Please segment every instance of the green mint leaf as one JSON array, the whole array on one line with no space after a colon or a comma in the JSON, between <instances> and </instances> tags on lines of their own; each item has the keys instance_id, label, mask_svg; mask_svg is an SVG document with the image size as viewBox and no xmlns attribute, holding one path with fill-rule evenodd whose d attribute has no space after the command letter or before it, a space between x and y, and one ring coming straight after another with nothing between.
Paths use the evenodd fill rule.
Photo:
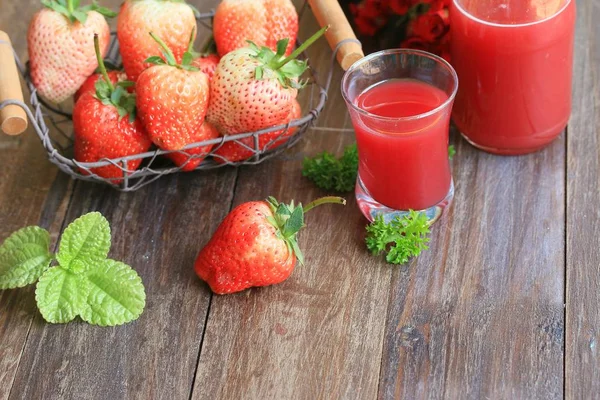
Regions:
<instances>
[{"instance_id":1,"label":"green mint leaf","mask_svg":"<svg viewBox=\"0 0 600 400\"><path fill-rule=\"evenodd\" d=\"M448 148L448 155L450 160L453 160L454 155L455 157L456 151L454 145L450 145Z\"/></svg>"},{"instance_id":2,"label":"green mint leaf","mask_svg":"<svg viewBox=\"0 0 600 400\"><path fill-rule=\"evenodd\" d=\"M110 248L111 240L111 235L109 223L99 212L91 212L80 217L71 223L65 230L62 236L57 257L57 261L64 268L79 274L85 270L96 267L100 262L106 259Z\"/></svg>"},{"instance_id":3,"label":"green mint leaf","mask_svg":"<svg viewBox=\"0 0 600 400\"><path fill-rule=\"evenodd\" d=\"M59 266L48 269L40 278L37 284L35 294L36 302L39 310L45 320L51 323L66 323L71 321L78 315L85 310L88 288L86 279L81 275L77 275L70 271Z\"/></svg>"},{"instance_id":4,"label":"green mint leaf","mask_svg":"<svg viewBox=\"0 0 600 400\"><path fill-rule=\"evenodd\" d=\"M50 265L53 258L49 250L50 242L50 234L45 230L35 226L30 226L17 231L7 238L0 248L0 289L9 289L21 287L34 283Z\"/></svg>"},{"instance_id":5,"label":"green mint leaf","mask_svg":"<svg viewBox=\"0 0 600 400\"><path fill-rule=\"evenodd\" d=\"M146 297L144 288L141 278L132 268L125 264L114 260L104 260L98 267L88 271L86 275L88 280L90 290L87 299L87 309L81 314L81 318L91 324L103 326L111 326L120 325L137 319L143 311Z\"/></svg>"}]
</instances>

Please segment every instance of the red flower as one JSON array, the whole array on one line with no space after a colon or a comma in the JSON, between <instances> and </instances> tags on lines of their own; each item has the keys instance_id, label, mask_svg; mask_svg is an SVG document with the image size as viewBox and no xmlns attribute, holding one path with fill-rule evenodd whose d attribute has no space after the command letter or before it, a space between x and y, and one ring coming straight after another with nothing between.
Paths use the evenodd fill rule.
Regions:
<instances>
[{"instance_id":1,"label":"red flower","mask_svg":"<svg viewBox=\"0 0 600 400\"><path fill-rule=\"evenodd\" d=\"M417 17L410 22L407 31L407 36L409 37L416 36L421 38L427 42L432 42L441 38L449 29L448 21L441 17L446 10L431 13L428 12Z\"/></svg>"}]
</instances>

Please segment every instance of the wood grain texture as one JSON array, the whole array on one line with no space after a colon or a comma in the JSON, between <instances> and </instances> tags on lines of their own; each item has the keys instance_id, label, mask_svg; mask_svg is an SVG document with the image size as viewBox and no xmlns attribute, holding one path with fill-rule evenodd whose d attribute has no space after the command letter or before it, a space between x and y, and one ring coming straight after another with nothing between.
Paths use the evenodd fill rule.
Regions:
<instances>
[{"instance_id":1,"label":"wood grain texture","mask_svg":"<svg viewBox=\"0 0 600 400\"><path fill-rule=\"evenodd\" d=\"M69 180L62 176L53 184L57 175L57 170L48 160L41 144L34 130L30 128L18 137L9 137L0 133L0 244L4 241L11 233L27 225L40 225L46 228L60 228L65 211L64 200L68 198ZM4 400L8 398L32 321L37 314L32 286L21 289L0 291L0 400ZM30 15L40 4L32 0L22 2L3 2L1 6L0 19L0 28L8 33L18 54L22 59L26 59L26 34L28 19L22 18L23 14Z\"/></svg>"},{"instance_id":2,"label":"wood grain texture","mask_svg":"<svg viewBox=\"0 0 600 400\"><path fill-rule=\"evenodd\" d=\"M233 193L236 170L222 170L204 174L193 173L167 177L131 195L119 193L108 187L78 182L66 220L70 221L87 212L97 210L107 217L111 225L113 243L109 257L123 261L132 266L141 276L147 292L146 310L137 322L114 328L101 328L78 322L62 325L50 325L36 318L28 338L12 391L13 398L108 399L187 399L190 393L209 300L209 291L199 282L192 269L196 254L228 210Z\"/></svg>"},{"instance_id":3,"label":"wood grain texture","mask_svg":"<svg viewBox=\"0 0 600 400\"><path fill-rule=\"evenodd\" d=\"M563 356L564 212L564 157L565 135L540 153L523 157L497 157L477 151L461 139L458 145L453 170L457 186L454 206L448 215L434 227L431 250L409 265L395 269L391 286L380 385L379 398L434 399L448 398L475 399L559 399L563 392Z\"/></svg>"},{"instance_id":4,"label":"wood grain texture","mask_svg":"<svg viewBox=\"0 0 600 400\"><path fill-rule=\"evenodd\" d=\"M600 202L600 193L598 187L600 180L600 116L599 112L600 86L600 25L596 22L600 16L600 3L592 0L577 1L578 13L578 27L576 37L573 101L573 112L568 131L567 198L567 298L566 321L566 392L566 399L594 398L600 393L600 356L598 348L600 337L600 251L597 244L600 233L600 220L598 209Z\"/></svg>"},{"instance_id":5,"label":"wood grain texture","mask_svg":"<svg viewBox=\"0 0 600 400\"><path fill-rule=\"evenodd\" d=\"M252 289L239 294L213 297L192 398L197 399L283 399L372 398L376 397L388 290L392 270L366 254L362 239L365 222L350 193L346 210L329 204L307 214L307 226L300 235L300 244L306 256L306 266L297 266L291 277L282 284L260 289ZM255 168L241 170L235 194L235 204L272 195L283 201L294 199L305 203L324 194L301 176L302 156L326 149L340 154L345 145L354 141L353 134L313 129L299 145L284 156ZM319 127L350 128L339 89L341 70L337 66L327 108L318 122ZM319 41L309 52L321 72L327 71L330 54L325 41ZM307 15L302 20L301 31L305 37L317 29L312 15Z\"/></svg>"},{"instance_id":6,"label":"wood grain texture","mask_svg":"<svg viewBox=\"0 0 600 400\"><path fill-rule=\"evenodd\" d=\"M40 398L59 399L153 398L188 399L191 388L208 305L208 292L200 285L191 267L197 251L230 207L236 175L235 169L206 174L194 173L166 178L135 194L122 194L103 186L78 182L66 218L69 222L85 212L96 210L103 212L111 222L113 245L110 256L127 262L139 272L146 286L148 298L145 312L138 322L115 328L100 328L77 322L66 325L51 325L44 323L35 308L33 290L0 292L0 399ZM56 171L48 162L38 139L31 135L6 143L6 150L2 150L2 160L9 163L0 170L0 203L2 207L2 237L25 224L34 224L40 220L42 225L51 228L54 240L60 231L71 197L73 183L62 173L52 185ZM38 2L15 4L7 9L15 11L11 19L24 22L10 33L20 53L26 60L25 33L29 16L40 7ZM104 1L103 5L117 9L120 0ZM3 5L2 19L8 16ZM201 6L210 8L214 1Z\"/></svg>"}]
</instances>

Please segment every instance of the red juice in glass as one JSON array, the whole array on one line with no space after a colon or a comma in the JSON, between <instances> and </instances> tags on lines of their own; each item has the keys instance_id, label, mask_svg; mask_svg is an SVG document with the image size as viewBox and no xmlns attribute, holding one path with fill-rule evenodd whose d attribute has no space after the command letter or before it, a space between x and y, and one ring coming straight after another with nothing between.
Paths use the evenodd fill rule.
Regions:
<instances>
[{"instance_id":1,"label":"red juice in glass","mask_svg":"<svg viewBox=\"0 0 600 400\"><path fill-rule=\"evenodd\" d=\"M386 131L385 128L370 127L360 123L355 125L356 136L359 152L359 174L363 184L372 196L385 206L399 210L422 210L436 204L446 196L451 184L451 177L448 159L448 137L449 115L434 114L415 121L407 122L403 128L396 131ZM381 82L367 89L357 97L356 103L358 107L375 115L388 118L406 118L428 113L442 105L449 98L445 92L429 84L412 79L394 79Z\"/></svg>"},{"instance_id":2,"label":"red juice in glass","mask_svg":"<svg viewBox=\"0 0 600 400\"><path fill-rule=\"evenodd\" d=\"M465 138L477 147L493 153L510 155L523 154L538 150L552 142L566 127L571 111L571 91L575 18L575 0L453 0L450 15L452 29L451 50L452 63L460 79L460 85L453 112L453 120Z\"/></svg>"},{"instance_id":3,"label":"red juice in glass","mask_svg":"<svg viewBox=\"0 0 600 400\"><path fill-rule=\"evenodd\" d=\"M342 81L342 92L348 107L356 135L359 157L359 170L356 189L357 204L369 221L381 214L388 220L412 210L424 212L431 222L437 220L450 203L454 192L448 156L448 139L451 110L458 84L456 73L449 64L437 56L417 50L399 49L374 53L356 62L346 73Z\"/></svg>"}]
</instances>

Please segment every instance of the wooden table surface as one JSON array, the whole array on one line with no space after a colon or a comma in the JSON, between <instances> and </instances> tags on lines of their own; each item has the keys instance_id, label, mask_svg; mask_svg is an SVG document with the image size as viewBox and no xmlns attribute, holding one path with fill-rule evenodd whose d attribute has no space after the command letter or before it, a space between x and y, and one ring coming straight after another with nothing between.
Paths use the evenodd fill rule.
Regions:
<instances>
[{"instance_id":1,"label":"wooden table surface","mask_svg":"<svg viewBox=\"0 0 600 400\"><path fill-rule=\"evenodd\" d=\"M111 257L124 260L141 274L148 294L146 310L137 322L114 328L100 328L77 322L66 325L46 325L35 307L34 288L0 291L0 399L365 399L380 398L519 399L594 398L600 395L599 311L600 299L600 128L600 3L596 0L577 0L578 10L572 120L566 132L543 152L521 157L497 157L477 151L459 137L451 138L458 152L452 164L456 188L455 203L446 217L434 226L430 250L406 266L394 267L368 254L363 243L365 222L350 194L347 208L323 207L312 212L299 239L307 260L284 284L225 296L213 296L191 269L197 253L232 207L245 201L273 196L305 202L324 194L301 176L302 158L326 149L339 154L355 138L339 90L341 70L336 69L328 103L317 124L294 149L259 166L175 175L163 178L135 193L123 194L101 185L73 181L50 164L33 130L17 138L0 137L0 241L22 226L37 224L50 230L54 241L66 224L87 211L100 210L110 221L114 238ZM19 55L26 60L26 31L29 18L39 6L38 0L2 1L0 28L8 32ZM308 51L320 70L326 70L331 52L323 40ZM318 29L311 12L301 15L301 39ZM217 0L193 1L199 9L210 9ZM105 1L101 3L116 9L120 0Z\"/></svg>"}]
</instances>

